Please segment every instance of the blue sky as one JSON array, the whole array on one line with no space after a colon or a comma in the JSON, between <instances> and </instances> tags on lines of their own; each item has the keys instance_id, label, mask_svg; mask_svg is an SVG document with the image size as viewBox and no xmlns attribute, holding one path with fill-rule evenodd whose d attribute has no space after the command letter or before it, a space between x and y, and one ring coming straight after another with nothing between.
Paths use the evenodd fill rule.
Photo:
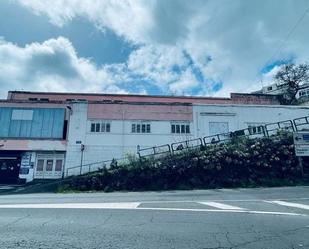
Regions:
<instances>
[{"instance_id":1,"label":"blue sky","mask_svg":"<svg viewBox=\"0 0 309 249\"><path fill-rule=\"evenodd\" d=\"M309 35L306 28L309 24L309 15L304 17L288 39L284 39L309 5L308 1L276 0L271 1L221 0L204 1L200 0L187 1L183 0L125 0L121 1L105 0L100 1L64 0L54 0L52 6L50 1L36 0L9 0L0 2L0 96L5 97L8 90L61 91L179 95L220 96L229 96L229 92L249 92L259 89L262 85L271 83L274 74L282 64L292 62L308 62L309 51L307 47ZM274 12L282 14L274 16Z\"/></svg>"}]
</instances>

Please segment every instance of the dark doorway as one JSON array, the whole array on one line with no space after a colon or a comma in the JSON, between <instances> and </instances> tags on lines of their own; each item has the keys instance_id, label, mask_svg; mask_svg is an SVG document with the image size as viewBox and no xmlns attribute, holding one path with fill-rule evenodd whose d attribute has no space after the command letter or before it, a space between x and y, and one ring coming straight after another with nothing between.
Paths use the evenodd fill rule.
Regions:
<instances>
[{"instance_id":1,"label":"dark doorway","mask_svg":"<svg viewBox=\"0 0 309 249\"><path fill-rule=\"evenodd\" d=\"M18 182L19 173L21 158L19 153L10 152L6 153L1 152L0 155L0 184L14 184Z\"/></svg>"}]
</instances>

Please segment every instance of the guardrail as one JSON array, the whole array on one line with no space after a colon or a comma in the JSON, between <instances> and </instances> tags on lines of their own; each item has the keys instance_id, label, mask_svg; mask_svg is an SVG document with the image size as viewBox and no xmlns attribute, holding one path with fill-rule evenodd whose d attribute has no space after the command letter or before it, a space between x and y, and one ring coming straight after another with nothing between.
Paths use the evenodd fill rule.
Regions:
<instances>
[{"instance_id":1,"label":"guardrail","mask_svg":"<svg viewBox=\"0 0 309 249\"><path fill-rule=\"evenodd\" d=\"M170 144L166 144L158 146L143 148L138 147L137 153L140 158L153 157L165 155L171 155L179 152L183 150L188 149L203 148L212 145L229 142L231 139L239 137L246 137L253 138L270 137L274 135L281 130L288 131L292 132L301 130L300 128L309 130L309 116L306 116L292 120L288 120L266 124L266 125L257 126L239 130L227 133L218 134L201 138L186 140Z\"/></svg>"},{"instance_id":2,"label":"guardrail","mask_svg":"<svg viewBox=\"0 0 309 249\"><path fill-rule=\"evenodd\" d=\"M201 148L199 147L203 146L203 142L201 138L196 138L198 139L193 139L187 140L180 142L172 143L171 146L173 152L180 151L184 149L188 149Z\"/></svg>"},{"instance_id":3,"label":"guardrail","mask_svg":"<svg viewBox=\"0 0 309 249\"><path fill-rule=\"evenodd\" d=\"M300 127L301 128L304 130L309 130L309 116L305 117L298 118L293 120L293 123L295 127L296 131L300 131Z\"/></svg>"},{"instance_id":4,"label":"guardrail","mask_svg":"<svg viewBox=\"0 0 309 249\"><path fill-rule=\"evenodd\" d=\"M208 146L213 145L225 143L230 142L233 138L242 137L256 138L263 137L270 137L274 135L279 130L293 131L308 130L309 132L309 116L305 116L292 120L288 120L266 124L266 125L257 126L239 130L227 133L218 134L201 138L191 139L173 143L171 144L166 144L144 148L138 147L137 153L139 158L156 157L160 157L166 155L171 155L176 154L184 150L197 149L202 149ZM122 162L126 160L124 157L119 159L114 159L95 162L76 166L72 167L66 169L66 177L74 170L77 172L76 175L84 174L101 170L101 169L110 167L112 163L116 161L117 163Z\"/></svg>"},{"instance_id":5,"label":"guardrail","mask_svg":"<svg viewBox=\"0 0 309 249\"><path fill-rule=\"evenodd\" d=\"M73 171L74 170L76 174L71 174L74 175L78 175L85 174L101 170L104 168L110 168L113 163L116 164L115 166L120 162L122 162L126 159L122 158L120 159L114 159L101 161L85 164L80 165L78 166L74 166L66 169L66 175L64 176L69 176L69 173Z\"/></svg>"},{"instance_id":6,"label":"guardrail","mask_svg":"<svg viewBox=\"0 0 309 249\"><path fill-rule=\"evenodd\" d=\"M170 154L171 152L171 146L169 144L165 144L165 145L156 146L152 147L142 148L138 147L138 151L137 153L141 159L141 157L146 157L155 155Z\"/></svg>"}]
</instances>

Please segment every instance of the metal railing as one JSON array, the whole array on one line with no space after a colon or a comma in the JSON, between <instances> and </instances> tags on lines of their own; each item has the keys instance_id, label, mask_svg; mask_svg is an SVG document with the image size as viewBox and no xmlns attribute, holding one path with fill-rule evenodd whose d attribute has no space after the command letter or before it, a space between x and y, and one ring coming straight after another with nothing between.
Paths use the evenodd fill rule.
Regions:
<instances>
[{"instance_id":1,"label":"metal railing","mask_svg":"<svg viewBox=\"0 0 309 249\"><path fill-rule=\"evenodd\" d=\"M157 155L161 155L170 154L171 152L171 146L169 144L165 144L163 145L151 147L143 148L138 147L138 151L137 154L139 155L140 159L141 157L145 157Z\"/></svg>"},{"instance_id":2,"label":"metal railing","mask_svg":"<svg viewBox=\"0 0 309 249\"><path fill-rule=\"evenodd\" d=\"M309 116L305 117L303 117L295 119L293 121L296 131L306 130L309 131Z\"/></svg>"},{"instance_id":3,"label":"metal railing","mask_svg":"<svg viewBox=\"0 0 309 249\"><path fill-rule=\"evenodd\" d=\"M295 131L295 129L293 125L293 121L291 120L284 120L286 121L282 121L274 123L270 123L265 125L266 132L268 137L274 135L280 130L291 131L291 132Z\"/></svg>"},{"instance_id":4,"label":"metal railing","mask_svg":"<svg viewBox=\"0 0 309 249\"><path fill-rule=\"evenodd\" d=\"M199 147L203 146L203 142L201 138L196 138L198 139L193 139L187 140L180 142L172 143L171 146L172 150L174 153L178 151L180 151L184 149L188 149L201 148Z\"/></svg>"},{"instance_id":5,"label":"metal railing","mask_svg":"<svg viewBox=\"0 0 309 249\"><path fill-rule=\"evenodd\" d=\"M159 146L155 146L147 148L140 149L139 145L137 154L142 158L153 156L171 155L187 149L203 148L212 145L230 142L234 138L242 137L257 138L270 137L276 135L278 131L287 131L291 132L303 130L309 130L309 116L306 116L292 120L288 120L277 122L267 124L234 131L233 132L218 134L201 138L186 140L180 142L172 143L171 145L167 144ZM159 154L160 148L166 148L162 154L162 150ZM142 153L147 151L146 155Z\"/></svg>"},{"instance_id":6,"label":"metal railing","mask_svg":"<svg viewBox=\"0 0 309 249\"><path fill-rule=\"evenodd\" d=\"M80 175L98 171L102 170L104 168L110 168L112 163L114 163L116 162L117 164L125 161L124 157L120 159L114 159L101 161L85 164L80 165L71 167L66 169L66 177L71 175ZM68 173L72 173L73 170L75 174L71 174Z\"/></svg>"},{"instance_id":7,"label":"metal railing","mask_svg":"<svg viewBox=\"0 0 309 249\"><path fill-rule=\"evenodd\" d=\"M176 154L184 150L200 149L204 148L208 146L230 142L233 138L244 137L255 138L270 137L274 135L281 130L293 132L294 131L309 130L309 116L305 116L292 120L288 120L266 124L266 125L257 126L239 130L227 133L223 133L210 136L206 136L202 138L191 139L173 143L143 148L139 146L137 152L139 158L156 157L154 158L163 156ZM125 157L119 159L114 159L95 162L76 166L72 167L66 169L66 176L70 176L73 170L74 170L75 175L85 174L101 170L105 167L105 168L109 168L114 160L118 163L122 163L126 161Z\"/></svg>"}]
</instances>

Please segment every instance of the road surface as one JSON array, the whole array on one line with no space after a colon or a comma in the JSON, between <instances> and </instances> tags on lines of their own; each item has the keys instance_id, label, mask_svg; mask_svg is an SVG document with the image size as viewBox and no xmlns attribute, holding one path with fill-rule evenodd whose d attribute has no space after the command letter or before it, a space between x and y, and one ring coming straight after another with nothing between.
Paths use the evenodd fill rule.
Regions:
<instances>
[{"instance_id":1,"label":"road surface","mask_svg":"<svg viewBox=\"0 0 309 249\"><path fill-rule=\"evenodd\" d=\"M309 187L289 187L283 188L233 189L187 191L113 193L49 194L9 195L0 196L0 248L40 248L75 249L79 248L130 249L159 249L163 248L172 249L219 249L238 248L249 249L253 248L266 249L309 249Z\"/></svg>"}]
</instances>

